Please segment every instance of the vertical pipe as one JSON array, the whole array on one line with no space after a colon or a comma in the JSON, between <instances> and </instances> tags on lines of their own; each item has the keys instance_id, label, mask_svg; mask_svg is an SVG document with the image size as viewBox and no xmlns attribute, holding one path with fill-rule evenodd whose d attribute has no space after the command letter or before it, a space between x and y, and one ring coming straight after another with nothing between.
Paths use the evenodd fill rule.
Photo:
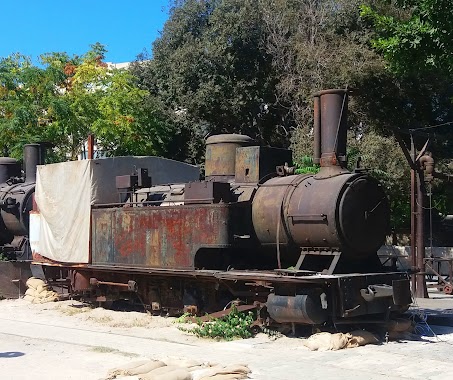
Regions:
<instances>
[{"instance_id":1,"label":"vertical pipe","mask_svg":"<svg viewBox=\"0 0 453 380\"><path fill-rule=\"evenodd\" d=\"M410 207L411 209L410 214L411 236L411 269L415 270L417 266L416 253L416 174L415 170L411 168L411 194ZM411 154L412 160L414 163L416 158L416 154L413 137L411 134ZM416 275L412 273L411 278L412 293L416 295Z\"/></svg>"},{"instance_id":2,"label":"vertical pipe","mask_svg":"<svg viewBox=\"0 0 453 380\"><path fill-rule=\"evenodd\" d=\"M319 95L316 94L314 98L314 131L313 129L314 137L314 152L313 161L316 165L320 163L321 151L321 128L320 103L320 99Z\"/></svg>"},{"instance_id":3,"label":"vertical pipe","mask_svg":"<svg viewBox=\"0 0 453 380\"><path fill-rule=\"evenodd\" d=\"M45 164L46 154L46 144L49 144L44 142L42 143L40 143L40 148L39 165L43 165Z\"/></svg>"},{"instance_id":4,"label":"vertical pipe","mask_svg":"<svg viewBox=\"0 0 453 380\"><path fill-rule=\"evenodd\" d=\"M37 167L40 163L41 153L41 144L25 144L24 147L24 160L25 182L36 182L36 173Z\"/></svg>"},{"instance_id":5,"label":"vertical pipe","mask_svg":"<svg viewBox=\"0 0 453 380\"><path fill-rule=\"evenodd\" d=\"M421 298L428 298L428 297L425 279L425 265L424 261L425 255L424 228L424 216L423 218L424 210L424 175L422 170L420 170L417 177L418 182L417 185L417 266L419 270L416 276L417 280L416 291L416 297Z\"/></svg>"},{"instance_id":6,"label":"vertical pipe","mask_svg":"<svg viewBox=\"0 0 453 380\"><path fill-rule=\"evenodd\" d=\"M93 134L89 134L88 136L87 143L87 159L93 159L94 157L94 136Z\"/></svg>"},{"instance_id":7,"label":"vertical pipe","mask_svg":"<svg viewBox=\"0 0 453 380\"><path fill-rule=\"evenodd\" d=\"M321 166L338 166L345 167L346 162L347 119L348 97L348 91L344 89L331 89L318 92L320 99L320 114L321 136Z\"/></svg>"}]
</instances>

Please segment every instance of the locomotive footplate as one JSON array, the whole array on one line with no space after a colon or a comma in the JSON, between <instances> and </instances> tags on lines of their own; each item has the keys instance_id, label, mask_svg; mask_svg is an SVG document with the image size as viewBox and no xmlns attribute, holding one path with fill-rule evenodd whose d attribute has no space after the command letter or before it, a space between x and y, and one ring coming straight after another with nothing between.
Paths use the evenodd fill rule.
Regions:
<instances>
[{"instance_id":1,"label":"locomotive footplate","mask_svg":"<svg viewBox=\"0 0 453 380\"><path fill-rule=\"evenodd\" d=\"M134 290L147 305L151 305L153 310L173 310L172 314L176 315L190 306L200 314L221 310L218 304L211 304L209 300L223 298L218 295L228 293L230 297L229 301L236 300L245 305L259 304L258 309L265 309L272 320L279 323L322 324L326 322L342 323L366 316L382 321L392 312L404 312L412 302L410 293L408 276L404 273L394 272L390 273L330 275L273 271L233 270L229 271L149 268L119 266L114 269L119 282L126 284L134 283ZM112 282L112 266L85 265L83 266L64 266L70 271L80 273L81 278L86 278L92 285L96 282L96 296L107 294L110 288L114 295L124 294L130 290L127 286L119 287ZM82 286L75 284L74 290L87 291L88 282ZM166 303L165 297L171 301L171 305ZM204 301L196 301L197 296Z\"/></svg>"}]
</instances>

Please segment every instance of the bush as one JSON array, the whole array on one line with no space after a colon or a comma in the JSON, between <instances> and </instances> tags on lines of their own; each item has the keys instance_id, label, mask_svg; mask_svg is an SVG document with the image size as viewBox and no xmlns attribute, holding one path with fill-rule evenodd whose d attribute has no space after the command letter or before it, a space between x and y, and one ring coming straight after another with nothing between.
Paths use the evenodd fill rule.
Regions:
<instances>
[{"instance_id":1,"label":"bush","mask_svg":"<svg viewBox=\"0 0 453 380\"><path fill-rule=\"evenodd\" d=\"M224 317L213 319L207 322L197 321L197 326L190 328L179 327L180 330L191 333L199 337L206 338L211 338L221 340L232 340L236 338L249 338L253 336L253 333L251 327L255 319L254 313L250 311L247 313L238 311L234 304L230 313Z\"/></svg>"}]
</instances>

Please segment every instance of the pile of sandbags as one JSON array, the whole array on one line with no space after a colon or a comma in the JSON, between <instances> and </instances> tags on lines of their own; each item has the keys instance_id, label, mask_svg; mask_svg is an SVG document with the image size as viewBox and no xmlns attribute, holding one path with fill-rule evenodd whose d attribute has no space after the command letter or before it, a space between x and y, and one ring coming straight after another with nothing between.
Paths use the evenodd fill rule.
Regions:
<instances>
[{"instance_id":1,"label":"pile of sandbags","mask_svg":"<svg viewBox=\"0 0 453 380\"><path fill-rule=\"evenodd\" d=\"M26 284L28 288L25 293L24 299L32 303L39 303L54 302L59 300L58 293L52 290L51 287L42 280L37 278L32 277L27 280Z\"/></svg>"},{"instance_id":2,"label":"pile of sandbags","mask_svg":"<svg viewBox=\"0 0 453 380\"><path fill-rule=\"evenodd\" d=\"M312 335L308 339L304 339L302 343L312 351L317 350L322 351L333 350L337 350L345 348L352 348L369 344L377 344L381 342L375 335L370 332L363 330L356 330L349 333L336 333L322 332ZM386 336L388 340L410 339L413 328L411 320L402 318L388 321L385 327L388 334Z\"/></svg>"},{"instance_id":3,"label":"pile of sandbags","mask_svg":"<svg viewBox=\"0 0 453 380\"><path fill-rule=\"evenodd\" d=\"M248 367L244 365L232 365L226 366L209 363L203 363L192 360L176 358L166 358L159 360L148 360L135 362L110 370L105 380L110 380L119 377L123 378L129 376L133 377L140 380L232 380L247 379L250 372Z\"/></svg>"},{"instance_id":4,"label":"pile of sandbags","mask_svg":"<svg viewBox=\"0 0 453 380\"><path fill-rule=\"evenodd\" d=\"M323 332L312 335L308 339L304 339L302 343L308 348L313 351L318 350L318 351L337 350L345 348L351 348L361 346L368 344L375 344L379 343L379 339L373 334L364 330L357 330L349 333L335 333Z\"/></svg>"}]
</instances>

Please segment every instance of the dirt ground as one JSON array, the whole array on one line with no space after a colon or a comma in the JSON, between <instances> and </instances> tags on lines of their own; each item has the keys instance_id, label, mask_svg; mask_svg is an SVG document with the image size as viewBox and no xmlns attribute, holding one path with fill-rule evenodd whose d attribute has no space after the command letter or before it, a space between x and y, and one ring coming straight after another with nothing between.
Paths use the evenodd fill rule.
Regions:
<instances>
[{"instance_id":1,"label":"dirt ground","mask_svg":"<svg viewBox=\"0 0 453 380\"><path fill-rule=\"evenodd\" d=\"M22 300L2 300L0 304L0 379L73 379L96 380L104 378L108 370L119 365L144 358L158 359L167 356L180 357L226 364L247 364L253 371L251 377L255 379L336 379L367 379L371 380L416 379L443 380L453 372L453 363L450 359L453 343L453 327L431 326L438 336L432 336L426 327L421 325L419 331L421 335L420 340L409 340L336 351L312 352L302 345L300 338L281 337L275 340L263 334L251 339L228 342L220 342L200 339L179 330L174 318L153 317L143 313L110 311L99 308L93 309L74 301L68 301L38 305ZM422 305L432 311L441 304L444 309L453 308L453 298L431 301L430 305Z\"/></svg>"}]
</instances>

